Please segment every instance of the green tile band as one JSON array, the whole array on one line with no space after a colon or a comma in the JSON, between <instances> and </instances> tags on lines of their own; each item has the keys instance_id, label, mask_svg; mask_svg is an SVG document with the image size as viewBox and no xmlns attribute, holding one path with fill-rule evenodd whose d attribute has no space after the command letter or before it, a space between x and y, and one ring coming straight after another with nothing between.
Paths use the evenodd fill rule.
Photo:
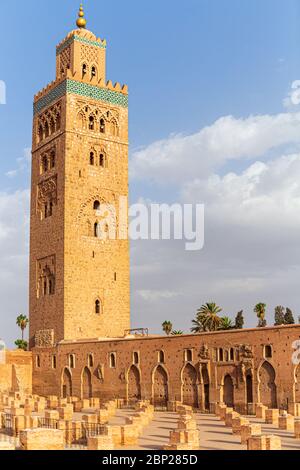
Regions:
<instances>
[{"instance_id":1,"label":"green tile band","mask_svg":"<svg viewBox=\"0 0 300 470\"><path fill-rule=\"evenodd\" d=\"M65 41L64 43L57 47L56 52L57 56L74 41L77 41L82 43L85 44L101 48L106 49L106 47L105 43L100 43L97 41L92 41L85 38L80 37L80 36L75 35Z\"/></svg>"},{"instance_id":2,"label":"green tile band","mask_svg":"<svg viewBox=\"0 0 300 470\"><path fill-rule=\"evenodd\" d=\"M34 105L34 115L38 114L52 103L66 94L73 94L84 97L106 102L115 105L128 108L128 96L121 93L85 83L80 82L73 80L67 79L52 90L45 96L39 99Z\"/></svg>"}]
</instances>

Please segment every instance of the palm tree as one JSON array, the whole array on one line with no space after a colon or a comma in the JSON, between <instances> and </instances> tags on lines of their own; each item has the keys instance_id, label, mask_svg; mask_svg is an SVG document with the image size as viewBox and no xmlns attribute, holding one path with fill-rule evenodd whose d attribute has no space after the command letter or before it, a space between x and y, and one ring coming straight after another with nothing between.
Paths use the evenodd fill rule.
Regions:
<instances>
[{"instance_id":1,"label":"palm tree","mask_svg":"<svg viewBox=\"0 0 300 470\"><path fill-rule=\"evenodd\" d=\"M171 322L170 321L166 321L162 324L162 328L166 335L169 336L171 333L173 329L173 326Z\"/></svg>"},{"instance_id":2,"label":"palm tree","mask_svg":"<svg viewBox=\"0 0 300 470\"><path fill-rule=\"evenodd\" d=\"M171 334L173 336L180 336L184 334L184 332L180 330L173 330Z\"/></svg>"},{"instance_id":3,"label":"palm tree","mask_svg":"<svg viewBox=\"0 0 300 470\"><path fill-rule=\"evenodd\" d=\"M24 340L18 340L14 342L16 343L15 344L19 350L22 350L27 351L28 349L28 342Z\"/></svg>"},{"instance_id":4,"label":"palm tree","mask_svg":"<svg viewBox=\"0 0 300 470\"><path fill-rule=\"evenodd\" d=\"M196 319L192 321L195 326L190 330L194 333L198 333L202 331L217 331L221 323L221 319L218 314L223 310L213 302L204 304L197 312Z\"/></svg>"},{"instance_id":5,"label":"palm tree","mask_svg":"<svg viewBox=\"0 0 300 470\"><path fill-rule=\"evenodd\" d=\"M264 303L258 303L255 307L254 309L254 313L256 313L258 320L259 318L258 327L265 327L267 323L265 318L266 312L266 304Z\"/></svg>"},{"instance_id":6,"label":"palm tree","mask_svg":"<svg viewBox=\"0 0 300 470\"><path fill-rule=\"evenodd\" d=\"M234 329L234 326L232 320L228 317L222 317L221 319L221 323L219 329L220 330L230 330Z\"/></svg>"},{"instance_id":7,"label":"palm tree","mask_svg":"<svg viewBox=\"0 0 300 470\"><path fill-rule=\"evenodd\" d=\"M24 315L19 315L17 318L16 322L17 326L21 329L22 335L22 341L24 341L24 332L29 322L29 319Z\"/></svg>"}]
</instances>

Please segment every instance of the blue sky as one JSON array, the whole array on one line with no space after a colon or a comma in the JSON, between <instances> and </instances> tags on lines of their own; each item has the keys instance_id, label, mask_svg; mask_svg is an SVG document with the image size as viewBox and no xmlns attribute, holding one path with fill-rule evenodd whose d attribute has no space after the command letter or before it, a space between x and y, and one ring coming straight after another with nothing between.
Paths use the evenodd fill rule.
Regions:
<instances>
[{"instance_id":1,"label":"blue sky","mask_svg":"<svg viewBox=\"0 0 300 470\"><path fill-rule=\"evenodd\" d=\"M212 296L232 315L240 308L246 308L249 325L253 325L252 303L264 295L272 306L278 302L300 310L295 292L287 281L292 269L298 269L298 249L296 244L288 263L268 264L277 257L267 251L280 236L276 230L261 239L255 238L260 220L250 217L252 225L241 225L235 221L228 223L224 212L218 215L218 223L212 219L215 205L203 181L197 191L192 177L182 180L177 174L170 180L160 181L161 168L157 163L149 174L139 161L142 155L152 160L152 143L157 142L171 142L174 135L195 136L208 125L215 132L214 123L223 117L234 116L231 136L234 140L235 126L241 123L249 131L249 116L275 116L291 114L283 105L283 100L288 94L292 82L300 77L300 0L168 0L103 2L86 0L84 4L89 29L108 41L108 79L128 84L130 93L130 124L131 166L138 175L131 180L131 199L145 198L162 202L182 200L208 202L208 236L213 225L219 227L218 235L212 234L208 239L206 251L195 256L183 253L179 247L151 244L151 251L142 244L134 245L132 251L132 297L134 326L149 325L155 332L166 315L178 327L188 330L191 318L198 305L208 300L205 290L198 292L198 285L205 285L203 277L208 270L202 271L196 266L209 266L210 280L207 295ZM18 224L5 215L6 204L16 201L26 205L25 191L29 188L28 150L31 146L32 100L36 92L55 78L55 47L74 26L79 2L73 1L1 0L2 48L0 77L7 85L7 104L0 106L0 135L1 139L0 190L3 200L0 204L0 226L5 234L16 231ZM27 222L22 219L24 236L15 248L20 258L12 262L13 267L7 275L4 267L11 266L8 250L10 245L0 241L0 262L3 266L1 295L4 307L0 315L0 335L11 341L15 334L14 319L16 313L27 310L26 245ZM281 158L283 154L296 154L299 150L298 138L290 137L288 128L284 137L274 146L270 143L257 150L250 144L245 158L227 156L222 162L205 173L201 161L192 172L194 177L209 179L216 175L220 178L233 170L239 177L238 184L248 184L242 175L258 159L268 164L268 170L276 175L276 168L267 163ZM256 264L245 270L247 263L238 250L220 263L215 257L225 238L236 232L241 229L239 240L253 233L253 237L240 247L242 253L251 251L250 261L256 258ZM174 278L163 268L160 274L143 274L142 266L149 266L154 259L174 272L179 267L172 264L173 254L181 265L183 280L178 276ZM284 288L273 299L274 286L269 282L283 270L288 287ZM252 294L242 296L239 279L244 279ZM254 124L262 130L258 137L264 134L265 124L263 118ZM210 160L210 153L200 153L193 159ZM285 198L291 183L288 174L287 183L282 190ZM19 294L12 299L14 283L13 274ZM274 125L274 137L285 125ZM296 211L288 220L293 224L298 215ZM146 250L151 254L151 260L142 257ZM228 283L225 295L222 280ZM232 209L234 213L236 201L231 200ZM297 208L298 192L293 200ZM291 127L299 126L298 119ZM220 223L224 215L225 226ZM282 224L288 222L280 216ZM285 284L280 277L279 286ZM240 297L235 301L237 289ZM224 136L223 126L219 132ZM260 256L255 257L258 248Z\"/></svg>"}]
</instances>

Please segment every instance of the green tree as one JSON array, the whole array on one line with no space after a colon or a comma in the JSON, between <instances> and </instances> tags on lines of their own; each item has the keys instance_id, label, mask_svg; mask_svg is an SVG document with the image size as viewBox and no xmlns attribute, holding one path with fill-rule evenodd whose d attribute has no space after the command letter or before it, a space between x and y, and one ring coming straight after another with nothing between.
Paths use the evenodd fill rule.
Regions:
<instances>
[{"instance_id":1,"label":"green tree","mask_svg":"<svg viewBox=\"0 0 300 470\"><path fill-rule=\"evenodd\" d=\"M15 340L15 345L16 345L18 349L26 351L28 350L28 342L24 340L17 340L16 342Z\"/></svg>"},{"instance_id":2,"label":"green tree","mask_svg":"<svg viewBox=\"0 0 300 470\"><path fill-rule=\"evenodd\" d=\"M221 317L220 319L219 313L223 310L213 302L211 302L203 305L197 312L195 320L192 322L194 326L190 329L194 333L198 333L202 331L217 331L220 326L221 322Z\"/></svg>"},{"instance_id":3,"label":"green tree","mask_svg":"<svg viewBox=\"0 0 300 470\"><path fill-rule=\"evenodd\" d=\"M170 321L166 321L162 324L162 328L165 333L165 334L169 336L171 333L173 329L173 326L171 322Z\"/></svg>"},{"instance_id":4,"label":"green tree","mask_svg":"<svg viewBox=\"0 0 300 470\"><path fill-rule=\"evenodd\" d=\"M220 327L219 325L219 330L230 330L234 329L234 325L232 321L229 317L222 317L221 320Z\"/></svg>"},{"instance_id":5,"label":"green tree","mask_svg":"<svg viewBox=\"0 0 300 470\"><path fill-rule=\"evenodd\" d=\"M185 333L181 330L173 330L171 334L173 336L180 336L184 334Z\"/></svg>"},{"instance_id":6,"label":"green tree","mask_svg":"<svg viewBox=\"0 0 300 470\"><path fill-rule=\"evenodd\" d=\"M266 312L266 304L264 303L258 303L254 308L254 312L255 312L259 321L258 323L258 327L266 327L267 325L266 318L265 320Z\"/></svg>"},{"instance_id":7,"label":"green tree","mask_svg":"<svg viewBox=\"0 0 300 470\"><path fill-rule=\"evenodd\" d=\"M244 325L244 321L243 310L242 310L238 312L235 319L235 329L243 329Z\"/></svg>"},{"instance_id":8,"label":"green tree","mask_svg":"<svg viewBox=\"0 0 300 470\"><path fill-rule=\"evenodd\" d=\"M292 310L290 308L286 308L286 312L284 316L284 324L288 325L292 325L296 323L295 322Z\"/></svg>"},{"instance_id":9,"label":"green tree","mask_svg":"<svg viewBox=\"0 0 300 470\"><path fill-rule=\"evenodd\" d=\"M19 315L17 318L16 322L17 326L21 329L22 338L22 342L24 339L24 332L28 325L29 321L29 320L26 315Z\"/></svg>"},{"instance_id":10,"label":"green tree","mask_svg":"<svg viewBox=\"0 0 300 470\"><path fill-rule=\"evenodd\" d=\"M284 307L282 306L276 306L275 309L275 313L274 318L275 320L274 325L277 326L284 325L285 323L285 316Z\"/></svg>"}]
</instances>

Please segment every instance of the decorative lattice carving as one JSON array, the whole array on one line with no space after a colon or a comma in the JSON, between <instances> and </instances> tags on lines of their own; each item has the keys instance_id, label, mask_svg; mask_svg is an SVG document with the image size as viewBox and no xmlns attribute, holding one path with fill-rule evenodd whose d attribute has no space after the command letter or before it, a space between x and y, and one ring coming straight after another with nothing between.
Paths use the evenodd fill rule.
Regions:
<instances>
[{"instance_id":1,"label":"decorative lattice carving","mask_svg":"<svg viewBox=\"0 0 300 470\"><path fill-rule=\"evenodd\" d=\"M56 259L55 255L52 255L37 261L37 298L43 297L47 295L53 295L55 292L56 265Z\"/></svg>"},{"instance_id":2,"label":"decorative lattice carving","mask_svg":"<svg viewBox=\"0 0 300 470\"><path fill-rule=\"evenodd\" d=\"M60 74L62 75L66 73L67 69L71 68L70 67L71 59L71 51L70 47L68 47L62 51L60 55Z\"/></svg>"},{"instance_id":3,"label":"decorative lattice carving","mask_svg":"<svg viewBox=\"0 0 300 470\"><path fill-rule=\"evenodd\" d=\"M98 62L98 52L97 48L86 45L82 45L81 48L81 60L82 62L86 62L90 65L96 65Z\"/></svg>"},{"instance_id":4,"label":"decorative lattice carving","mask_svg":"<svg viewBox=\"0 0 300 470\"><path fill-rule=\"evenodd\" d=\"M60 130L61 126L61 103L59 102L50 108L49 108L38 118L37 125L37 134L36 138L38 143L39 143L46 139Z\"/></svg>"},{"instance_id":5,"label":"decorative lattice carving","mask_svg":"<svg viewBox=\"0 0 300 470\"><path fill-rule=\"evenodd\" d=\"M41 218L45 218L51 216L53 208L57 203L57 178L58 177L54 176L42 182L38 185L37 206L37 211L41 213Z\"/></svg>"},{"instance_id":6,"label":"decorative lattice carving","mask_svg":"<svg viewBox=\"0 0 300 470\"><path fill-rule=\"evenodd\" d=\"M53 329L50 329L46 330L40 330L36 332L35 337L35 347L40 348L50 348L54 346L54 331Z\"/></svg>"}]
</instances>

